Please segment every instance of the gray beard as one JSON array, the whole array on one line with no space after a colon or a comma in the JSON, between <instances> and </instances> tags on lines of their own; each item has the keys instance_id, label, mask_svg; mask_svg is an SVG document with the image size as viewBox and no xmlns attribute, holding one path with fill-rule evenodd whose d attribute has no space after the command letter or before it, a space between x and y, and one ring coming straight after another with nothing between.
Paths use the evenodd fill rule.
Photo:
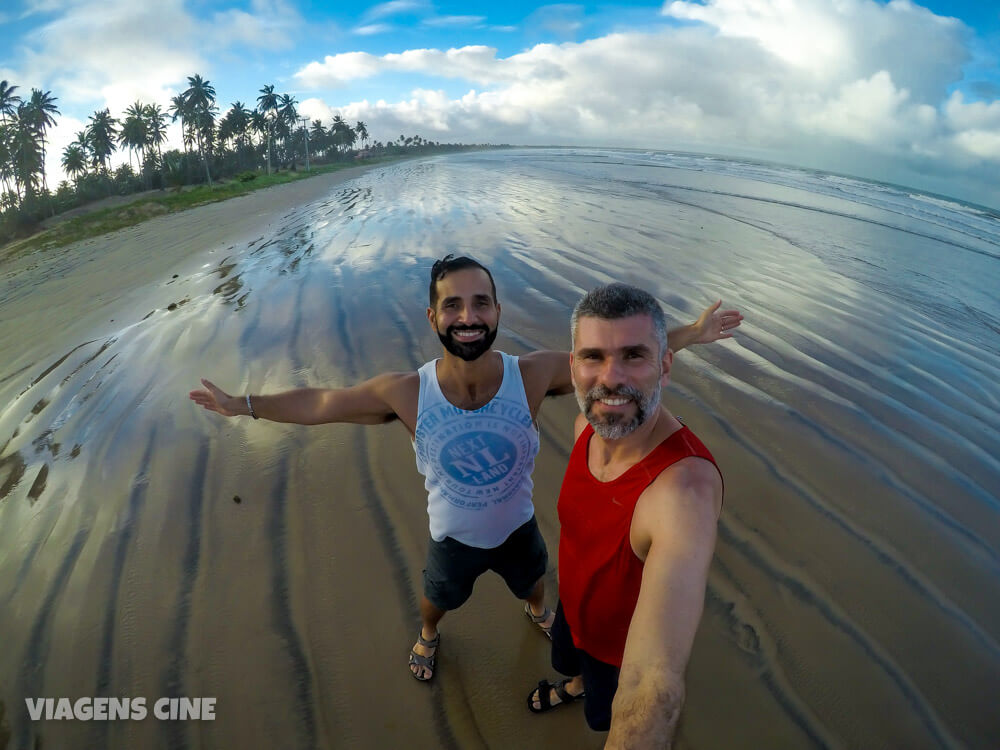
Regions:
<instances>
[{"instance_id":1,"label":"gray beard","mask_svg":"<svg viewBox=\"0 0 1000 750\"><path fill-rule=\"evenodd\" d=\"M576 391L576 396L580 409L597 434L602 438L608 440L619 440L630 434L647 421L659 404L661 391L659 380L654 390L647 394L632 386L621 386L613 391L602 385L596 386L584 394ZM612 414L599 417L593 413L592 407L597 400L616 396L632 398L636 406L636 414L630 419L625 419L620 415Z\"/></svg>"}]
</instances>

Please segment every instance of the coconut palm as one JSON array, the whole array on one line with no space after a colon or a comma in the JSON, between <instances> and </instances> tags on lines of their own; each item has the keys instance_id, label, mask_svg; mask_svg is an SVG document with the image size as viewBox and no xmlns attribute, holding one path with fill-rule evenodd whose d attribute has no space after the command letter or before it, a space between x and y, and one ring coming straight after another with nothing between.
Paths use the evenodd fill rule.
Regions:
<instances>
[{"instance_id":1,"label":"coconut palm","mask_svg":"<svg viewBox=\"0 0 1000 750\"><path fill-rule=\"evenodd\" d=\"M198 146L204 164L208 185L212 187L212 181L206 151L211 144L214 132L214 116L217 111L216 100L216 91L209 81L197 74L187 78L190 87L181 94L188 107L193 119L194 131Z\"/></svg>"},{"instance_id":2,"label":"coconut palm","mask_svg":"<svg viewBox=\"0 0 1000 750\"><path fill-rule=\"evenodd\" d=\"M280 135L282 140L282 148L285 160L289 160L289 140L292 136L296 128L298 119L297 102L293 97L287 94L283 94L279 97L278 104L278 119L276 125L276 133Z\"/></svg>"},{"instance_id":3,"label":"coconut palm","mask_svg":"<svg viewBox=\"0 0 1000 750\"><path fill-rule=\"evenodd\" d=\"M15 183L14 164L14 139L15 129L12 124L3 121L0 125L0 179L3 183L3 200L6 205L9 196L17 195L11 186Z\"/></svg>"},{"instance_id":4,"label":"coconut palm","mask_svg":"<svg viewBox=\"0 0 1000 750\"><path fill-rule=\"evenodd\" d=\"M309 138L313 148L314 153L316 153L317 157L325 151L327 147L328 132L319 119L312 121L309 132Z\"/></svg>"},{"instance_id":5,"label":"coconut palm","mask_svg":"<svg viewBox=\"0 0 1000 750\"><path fill-rule=\"evenodd\" d=\"M166 140L165 114L158 104L149 104L144 107L142 114L145 123L147 138L147 146L152 156L152 150L155 146L157 158L161 171L161 190L166 188L166 168L163 158L161 147Z\"/></svg>"},{"instance_id":6,"label":"coconut palm","mask_svg":"<svg viewBox=\"0 0 1000 750\"><path fill-rule=\"evenodd\" d=\"M18 108L19 120L22 127L26 128L29 135L35 139L40 160L40 174L43 188L47 191L47 181L44 170L46 135L47 130L55 124L54 114L60 114L54 103L58 100L51 95L51 91L44 92L39 89L32 88L30 99L26 102L22 102Z\"/></svg>"},{"instance_id":7,"label":"coconut palm","mask_svg":"<svg viewBox=\"0 0 1000 750\"><path fill-rule=\"evenodd\" d=\"M341 146L348 147L354 142L355 138L354 131L340 115L335 115L333 121L331 128L333 142L339 151Z\"/></svg>"},{"instance_id":8,"label":"coconut palm","mask_svg":"<svg viewBox=\"0 0 1000 750\"><path fill-rule=\"evenodd\" d=\"M144 113L144 105L136 100L125 112L125 117L117 137L118 144L126 147L129 151L129 161L130 167L133 152L137 154L137 161L141 167L142 155L147 145L147 128Z\"/></svg>"},{"instance_id":9,"label":"coconut palm","mask_svg":"<svg viewBox=\"0 0 1000 750\"><path fill-rule=\"evenodd\" d=\"M271 148L274 132L274 123L277 118L278 107L279 103L279 96L275 94L273 85L266 85L260 90L261 94L257 99L258 104L257 108L260 113L268 118L267 137L267 149L266 153L267 165L267 173L271 175Z\"/></svg>"},{"instance_id":10,"label":"coconut palm","mask_svg":"<svg viewBox=\"0 0 1000 750\"><path fill-rule=\"evenodd\" d=\"M104 175L108 177L108 163L116 148L115 143L118 121L110 116L110 112L108 108L94 112L89 119L91 123L87 126L86 135L86 140L89 147L93 166L98 167Z\"/></svg>"},{"instance_id":11,"label":"coconut palm","mask_svg":"<svg viewBox=\"0 0 1000 750\"><path fill-rule=\"evenodd\" d=\"M61 164L63 169L74 181L78 187L80 178L86 174L87 170L87 155L85 150L77 143L71 143L64 149Z\"/></svg>"},{"instance_id":12,"label":"coconut palm","mask_svg":"<svg viewBox=\"0 0 1000 750\"><path fill-rule=\"evenodd\" d=\"M17 107L21 102L21 98L14 93L18 88L18 86L9 84L7 80L0 80L0 123L7 125L9 116L11 119L16 111Z\"/></svg>"},{"instance_id":13,"label":"coconut palm","mask_svg":"<svg viewBox=\"0 0 1000 750\"><path fill-rule=\"evenodd\" d=\"M355 126L354 130L357 136L363 143L367 148L367 143L369 136L366 126L362 121L358 121Z\"/></svg>"},{"instance_id":14,"label":"coconut palm","mask_svg":"<svg viewBox=\"0 0 1000 750\"><path fill-rule=\"evenodd\" d=\"M239 156L238 161L242 169L244 164L244 156L248 147L248 134L251 122L251 113L241 101L235 101L220 122L218 135L220 141L232 140Z\"/></svg>"},{"instance_id":15,"label":"coconut palm","mask_svg":"<svg viewBox=\"0 0 1000 750\"><path fill-rule=\"evenodd\" d=\"M0 81L0 178L4 184L3 193L5 201L8 195L15 194L10 185L15 181L14 174L14 131L9 122L13 120L18 106L21 102L21 98L14 93L19 87L11 84L5 79Z\"/></svg>"},{"instance_id":16,"label":"coconut palm","mask_svg":"<svg viewBox=\"0 0 1000 750\"><path fill-rule=\"evenodd\" d=\"M13 128L13 137L9 145L11 153L13 174L16 190L25 202L31 202L37 193L44 170L44 159L35 124L36 116L23 101L18 107L11 124Z\"/></svg>"}]
</instances>

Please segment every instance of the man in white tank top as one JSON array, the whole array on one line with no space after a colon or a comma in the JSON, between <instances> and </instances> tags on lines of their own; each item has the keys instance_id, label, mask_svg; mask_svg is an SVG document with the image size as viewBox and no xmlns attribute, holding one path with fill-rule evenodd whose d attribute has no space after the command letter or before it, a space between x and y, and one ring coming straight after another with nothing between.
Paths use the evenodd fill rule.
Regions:
<instances>
[{"instance_id":1,"label":"man in white tank top","mask_svg":"<svg viewBox=\"0 0 1000 750\"><path fill-rule=\"evenodd\" d=\"M436 627L446 612L465 603L476 577L490 568L500 574L516 597L525 601L525 613L548 634L554 616L544 604L543 576L547 567L547 551L534 519L531 474L539 444L535 420L545 396L573 393L568 352L538 351L517 358L492 350L501 311L491 273L474 259L449 256L435 263L431 272L427 318L443 346L442 357L413 372L384 373L352 387L335 389L304 388L271 395L229 395L205 379L203 389L190 392L190 398L205 408L228 417L245 416L295 424L351 423L380 424L399 419L413 439L418 468L426 479L431 535L420 608L421 630L408 658L412 674L421 681L429 680L434 673L436 649L441 640ZM729 337L742 318L737 310L721 310L719 302L706 309L695 323L669 332L672 350Z\"/></svg>"}]
</instances>

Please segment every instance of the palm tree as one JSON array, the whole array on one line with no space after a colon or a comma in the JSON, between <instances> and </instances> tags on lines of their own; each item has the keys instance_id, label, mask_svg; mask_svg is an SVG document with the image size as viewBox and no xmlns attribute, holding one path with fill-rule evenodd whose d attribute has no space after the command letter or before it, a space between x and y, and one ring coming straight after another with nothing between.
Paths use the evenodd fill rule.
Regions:
<instances>
[{"instance_id":1,"label":"palm tree","mask_svg":"<svg viewBox=\"0 0 1000 750\"><path fill-rule=\"evenodd\" d=\"M257 99L258 104L257 108L260 113L266 117L270 115L270 119L267 130L267 149L266 153L267 165L267 173L271 175L271 145L273 137L274 121L277 117L278 103L279 97L275 94L273 85L266 85L260 90L261 94Z\"/></svg>"},{"instance_id":2,"label":"palm tree","mask_svg":"<svg viewBox=\"0 0 1000 750\"><path fill-rule=\"evenodd\" d=\"M11 182L16 182L14 166L14 148L15 129L12 124L22 99L14 93L19 87L11 84L5 79L0 81L0 129L0 172L0 177L4 185L4 198L15 193L11 189Z\"/></svg>"},{"instance_id":3,"label":"palm tree","mask_svg":"<svg viewBox=\"0 0 1000 750\"><path fill-rule=\"evenodd\" d=\"M32 201L39 187L39 179L44 171L44 161L34 121L36 116L23 101L18 107L11 124L13 128L13 137L9 145L11 151L13 176L16 190L26 203Z\"/></svg>"},{"instance_id":4,"label":"palm tree","mask_svg":"<svg viewBox=\"0 0 1000 750\"><path fill-rule=\"evenodd\" d=\"M356 134L359 139L361 139L366 148L369 135L365 125L362 121L358 121L354 129Z\"/></svg>"},{"instance_id":5,"label":"palm tree","mask_svg":"<svg viewBox=\"0 0 1000 750\"><path fill-rule=\"evenodd\" d=\"M85 150L77 143L71 143L64 149L61 164L63 169L74 181L79 188L79 179L87 172L87 155Z\"/></svg>"},{"instance_id":6,"label":"palm tree","mask_svg":"<svg viewBox=\"0 0 1000 750\"><path fill-rule=\"evenodd\" d=\"M145 123L147 138L147 147L151 154L154 147L156 148L157 160L161 169L161 189L166 189L166 167L163 159L161 147L166 140L165 114L158 104L149 104L144 107L142 114Z\"/></svg>"},{"instance_id":7,"label":"palm tree","mask_svg":"<svg viewBox=\"0 0 1000 750\"><path fill-rule=\"evenodd\" d=\"M90 149L92 163L95 167L99 166L104 175L108 177L108 161L116 149L115 143L118 121L110 116L110 111L106 108L91 115L89 124L86 131L86 139Z\"/></svg>"},{"instance_id":8,"label":"palm tree","mask_svg":"<svg viewBox=\"0 0 1000 750\"><path fill-rule=\"evenodd\" d=\"M5 196L12 191L11 184L14 180L14 172L13 168L14 158L14 140L15 128L12 123L5 122L0 123L0 179L3 183L3 195Z\"/></svg>"},{"instance_id":9,"label":"palm tree","mask_svg":"<svg viewBox=\"0 0 1000 750\"><path fill-rule=\"evenodd\" d=\"M0 177L4 185L2 197L4 203L16 204L16 200L11 199L10 196L16 196L15 191L11 189L11 183L16 184L14 166L14 159L15 151L14 140L16 129L13 125L3 122L0 126ZM1 205L0 210L4 210Z\"/></svg>"},{"instance_id":10,"label":"palm tree","mask_svg":"<svg viewBox=\"0 0 1000 750\"><path fill-rule=\"evenodd\" d=\"M289 159L289 150L288 141L296 127L298 118L298 114L296 106L297 102L293 97L287 94L282 94L279 99L278 108L278 124L282 137L285 160ZM292 156L293 166L294 169L294 156Z\"/></svg>"},{"instance_id":11,"label":"palm tree","mask_svg":"<svg viewBox=\"0 0 1000 750\"><path fill-rule=\"evenodd\" d=\"M19 88L15 85L9 85L7 79L0 81L0 123L6 125L8 121L8 117L13 117L16 111L17 105L21 103L21 98L13 93Z\"/></svg>"},{"instance_id":12,"label":"palm tree","mask_svg":"<svg viewBox=\"0 0 1000 750\"><path fill-rule=\"evenodd\" d=\"M183 92L182 96L194 119L194 128L199 150L204 164L207 181L211 188L212 182L206 152L206 141L210 144L214 130L214 116L217 111L216 102L216 91L209 81L197 74L188 78L189 88Z\"/></svg>"},{"instance_id":13,"label":"palm tree","mask_svg":"<svg viewBox=\"0 0 1000 750\"><path fill-rule=\"evenodd\" d=\"M129 162L131 167L131 160L133 152L138 152L137 159L141 167L142 154L147 144L147 134L146 121L144 115L144 105L136 100L125 112L125 117L117 137L118 144L127 147L129 151Z\"/></svg>"},{"instance_id":14,"label":"palm tree","mask_svg":"<svg viewBox=\"0 0 1000 750\"><path fill-rule=\"evenodd\" d=\"M247 139L251 121L251 113L242 102L235 100L219 125L219 139L222 141L232 138L239 156L240 169L244 167L244 158L247 148Z\"/></svg>"},{"instance_id":15,"label":"palm tree","mask_svg":"<svg viewBox=\"0 0 1000 750\"><path fill-rule=\"evenodd\" d=\"M348 146L354 142L354 132L348 124L343 119L340 115L335 115L332 123L331 130L333 137L333 141L338 150L341 145Z\"/></svg>"},{"instance_id":16,"label":"palm tree","mask_svg":"<svg viewBox=\"0 0 1000 750\"><path fill-rule=\"evenodd\" d=\"M313 145L314 152L318 152L316 156L325 151L328 134L320 119L312 120L309 136Z\"/></svg>"},{"instance_id":17,"label":"palm tree","mask_svg":"<svg viewBox=\"0 0 1000 750\"><path fill-rule=\"evenodd\" d=\"M54 103L58 100L51 95L51 91L44 92L38 89L33 88L29 100L19 105L19 118L22 124L37 141L37 148L40 159L40 169L43 189L47 192L47 179L44 171L46 131L56 123L53 115L60 113Z\"/></svg>"}]
</instances>

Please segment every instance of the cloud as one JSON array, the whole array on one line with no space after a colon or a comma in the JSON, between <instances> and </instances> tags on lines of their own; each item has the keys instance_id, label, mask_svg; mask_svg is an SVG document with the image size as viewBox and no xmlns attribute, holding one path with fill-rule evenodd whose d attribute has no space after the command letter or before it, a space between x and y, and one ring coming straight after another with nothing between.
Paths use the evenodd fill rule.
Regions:
<instances>
[{"instance_id":1,"label":"cloud","mask_svg":"<svg viewBox=\"0 0 1000 750\"><path fill-rule=\"evenodd\" d=\"M462 15L450 15L427 18L422 21L422 25L429 27L457 27L480 26L486 20L486 16Z\"/></svg>"},{"instance_id":2,"label":"cloud","mask_svg":"<svg viewBox=\"0 0 1000 750\"><path fill-rule=\"evenodd\" d=\"M450 49L415 49L381 56L358 52L330 56L303 67L294 76L301 86L319 92L382 75L414 75L414 88L408 100L392 102L366 100L331 109L351 119L364 119L375 138L418 132L429 139L474 142L600 144L694 150L766 158L839 171L850 169L863 176L941 187L935 179L987 181L1000 162L1000 101L971 101L950 90L962 77L970 31L963 25L902 0L882 4L869 0L798 0L710 0L704 4L669 2L663 13L687 23L666 25L652 32L620 32L578 43L542 44L503 58L491 47L472 46ZM420 75L467 82L466 94L456 97L420 86Z\"/></svg>"},{"instance_id":3,"label":"cloud","mask_svg":"<svg viewBox=\"0 0 1000 750\"><path fill-rule=\"evenodd\" d=\"M368 36L389 33L395 31L396 27L390 24L379 23L360 26L353 29L353 33L362 36Z\"/></svg>"},{"instance_id":4,"label":"cloud","mask_svg":"<svg viewBox=\"0 0 1000 750\"><path fill-rule=\"evenodd\" d=\"M949 84L962 78L962 66L970 57L964 38L969 30L957 19L938 16L908 0L891 0L885 5L869 0L794 0L709 0L704 4L678 0L664 4L663 15L683 20L696 21L714 29L720 38L753 40L765 52L780 59L792 69L807 73L819 84L866 78L882 69L888 72L897 86L908 89L917 97L941 97Z\"/></svg>"},{"instance_id":5,"label":"cloud","mask_svg":"<svg viewBox=\"0 0 1000 750\"><path fill-rule=\"evenodd\" d=\"M35 0L29 10L37 14L59 11L51 20L44 20L20 39L17 49L17 68L5 77L28 91L32 86L53 91L61 114L49 135L50 145L46 168L50 183L58 183L61 149L73 139L91 112L108 107L116 118L134 101L155 102L165 107L171 97L187 86L186 77L197 72L212 80L211 65L202 50L251 49L269 50L288 46L301 19L285 0L252 0L248 11L229 10L200 21L189 13L184 0L161 0L157 4L118 0ZM171 141L179 146L179 137Z\"/></svg>"},{"instance_id":6,"label":"cloud","mask_svg":"<svg viewBox=\"0 0 1000 750\"><path fill-rule=\"evenodd\" d=\"M526 28L554 34L561 38L572 39L583 26L584 9L582 5L568 4L554 4L540 7L526 18L524 23Z\"/></svg>"},{"instance_id":7,"label":"cloud","mask_svg":"<svg viewBox=\"0 0 1000 750\"><path fill-rule=\"evenodd\" d=\"M21 19L35 15L51 13L63 10L73 4L73 0L25 0L23 9L21 13Z\"/></svg>"},{"instance_id":8,"label":"cloud","mask_svg":"<svg viewBox=\"0 0 1000 750\"><path fill-rule=\"evenodd\" d=\"M372 7L363 15L366 20L372 20L399 15L409 15L426 13L430 11L431 7L429 3L422 0L391 0L388 2L382 3Z\"/></svg>"},{"instance_id":9,"label":"cloud","mask_svg":"<svg viewBox=\"0 0 1000 750\"><path fill-rule=\"evenodd\" d=\"M57 92L64 105L101 103L118 112L137 98L164 101L175 85L193 71L204 67L205 62L197 48L197 26L184 10L182 0L164 0L155 7L121 0L79 3L60 17L35 29L24 40L20 80L37 81Z\"/></svg>"},{"instance_id":10,"label":"cloud","mask_svg":"<svg viewBox=\"0 0 1000 750\"><path fill-rule=\"evenodd\" d=\"M569 75L545 53L546 46L536 48L530 53L515 55L506 59L499 59L495 48L478 45L446 50L418 49L378 56L362 52L344 53L326 57L323 62L311 62L293 75L305 87L316 89L330 87L340 87L356 79L369 78L382 73L420 73L449 78L461 79L483 85L558 78Z\"/></svg>"},{"instance_id":11,"label":"cloud","mask_svg":"<svg viewBox=\"0 0 1000 750\"><path fill-rule=\"evenodd\" d=\"M203 51L262 49L268 51L289 46L302 20L286 0L253 0L249 11L233 9L217 13L205 22L188 13L184 0L161 0L155 4L121 0L76 0L63 14L29 32L22 41L19 80L37 81L56 91L66 103L106 106L116 113L136 99L164 102L186 84L186 76L198 72L211 79L210 64Z\"/></svg>"},{"instance_id":12,"label":"cloud","mask_svg":"<svg viewBox=\"0 0 1000 750\"><path fill-rule=\"evenodd\" d=\"M282 0L253 0L250 12L237 9L230 9L214 14L208 34L214 44L227 47L246 46L273 51L292 48L295 38L295 33L303 24L302 18L292 6Z\"/></svg>"}]
</instances>

